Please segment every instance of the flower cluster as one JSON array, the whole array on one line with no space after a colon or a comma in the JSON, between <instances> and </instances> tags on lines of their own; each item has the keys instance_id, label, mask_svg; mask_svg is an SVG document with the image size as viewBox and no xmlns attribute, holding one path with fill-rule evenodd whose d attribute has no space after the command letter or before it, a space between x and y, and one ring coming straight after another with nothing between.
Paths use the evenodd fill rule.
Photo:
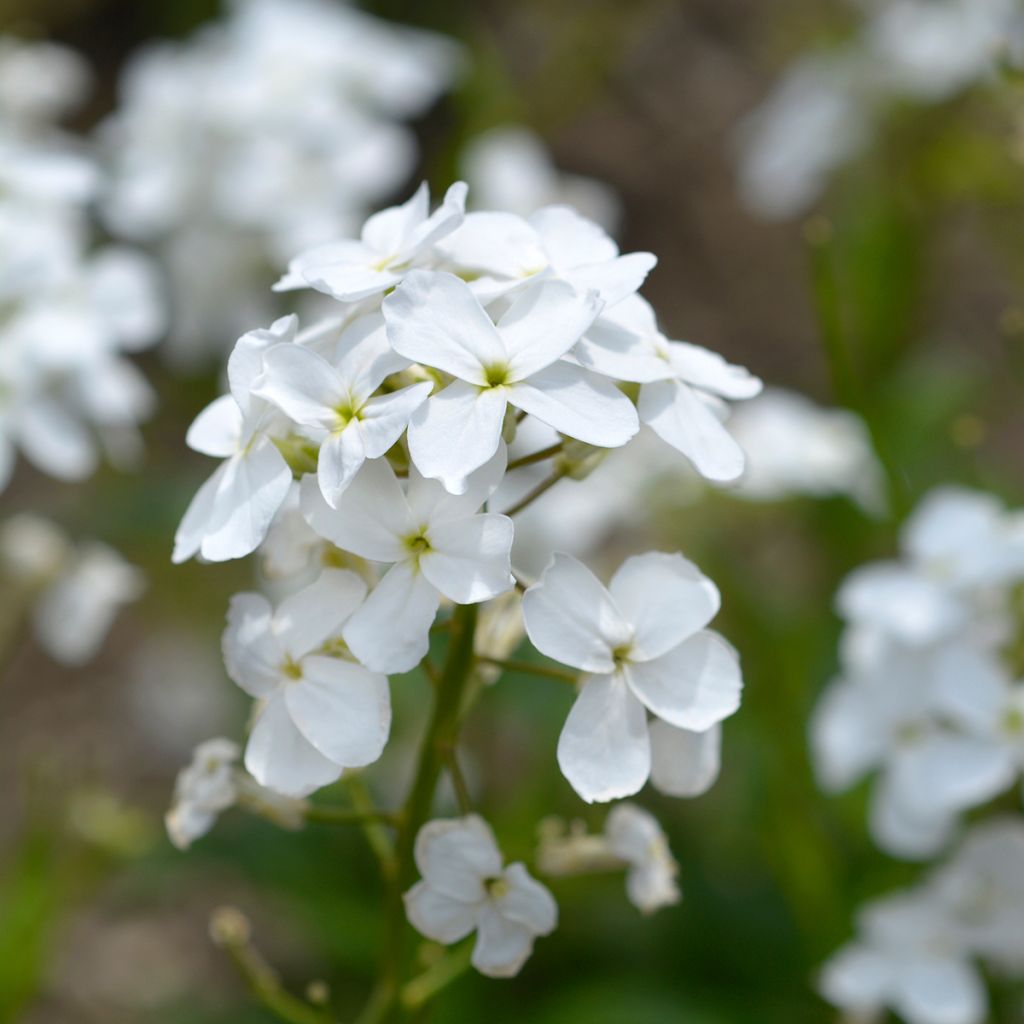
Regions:
<instances>
[{"instance_id":1,"label":"flower cluster","mask_svg":"<svg viewBox=\"0 0 1024 1024\"><path fill-rule=\"evenodd\" d=\"M839 950L823 968L818 984L823 997L855 1019L877 1019L889 1008L910 1024L980 1024L989 1018L988 995L980 964L999 977L1019 977L1024 970L1024 825L1016 818L981 823L973 828L953 857L917 886L871 902L860 911L856 939Z\"/></svg>"},{"instance_id":2,"label":"flower cluster","mask_svg":"<svg viewBox=\"0 0 1024 1024\"><path fill-rule=\"evenodd\" d=\"M1018 63L1024 54L1024 17L1016 0L893 0L863 5L867 10L858 33L846 45L800 57L743 127L739 181L744 198L753 210L769 218L784 218L804 212L822 193L831 174L869 144L886 109L900 100L923 105L943 102L978 82L993 78L1002 63Z\"/></svg>"},{"instance_id":3,"label":"flower cluster","mask_svg":"<svg viewBox=\"0 0 1024 1024\"><path fill-rule=\"evenodd\" d=\"M1014 628L1012 601L1015 585L1024 579L1024 515L1006 511L992 495L945 488L927 496L904 527L902 560L865 565L851 574L838 593L837 607L847 624L842 643L843 672L823 694L811 724L816 767L824 787L834 791L846 789L870 771L878 772L871 799L870 824L875 841L891 854L911 858L931 857L949 841L961 814L1006 790L1019 778L1024 720L1019 709L1024 692L1011 682L1015 670L1007 655Z\"/></svg>"},{"instance_id":4,"label":"flower cluster","mask_svg":"<svg viewBox=\"0 0 1024 1024\"><path fill-rule=\"evenodd\" d=\"M102 449L115 461L135 458L140 446L136 425L152 411L153 395L141 373L124 356L152 344L162 331L163 313L150 264L134 252L114 245L92 250L88 205L96 196L100 180L90 154L56 128L55 121L81 99L89 77L75 54L48 44L31 44L0 37L0 488L7 485L19 450L42 471L65 480L79 480L93 472Z\"/></svg>"},{"instance_id":5,"label":"flower cluster","mask_svg":"<svg viewBox=\"0 0 1024 1024\"><path fill-rule=\"evenodd\" d=\"M169 355L191 363L208 354L216 338L236 336L245 325L270 317L263 282L299 250L349 232L371 207L405 183L416 162L416 140L401 122L422 112L452 83L461 62L457 48L448 39L382 22L330 0L234 0L227 17L181 43L163 42L146 48L134 57L123 75L119 108L100 129L112 179L103 200L106 221L119 234L158 245L174 301Z\"/></svg>"},{"instance_id":6,"label":"flower cluster","mask_svg":"<svg viewBox=\"0 0 1024 1024\"><path fill-rule=\"evenodd\" d=\"M120 607L139 598L144 588L143 574L107 545L95 540L76 544L52 522L23 512L6 520L0 528L0 578L4 584L6 615L16 619L24 615L30 619L38 642L56 660L69 666L86 663L97 653Z\"/></svg>"},{"instance_id":7,"label":"flower cluster","mask_svg":"<svg viewBox=\"0 0 1024 1024\"><path fill-rule=\"evenodd\" d=\"M567 780L586 802L635 795L649 780L665 794L696 797L719 773L720 723L739 707L742 683L736 651L707 627L720 608L718 588L682 555L653 552L628 558L605 586L579 560L559 553L532 585L517 563L513 518L566 478L586 476L610 449L627 446L644 425L712 482L730 481L743 471L743 454L724 426L729 400L755 396L761 382L703 347L667 339L638 289L656 261L649 253L622 254L600 227L566 206L547 206L527 217L503 212L465 212L466 186L457 182L432 212L425 185L405 204L371 216L358 237L311 248L293 260L278 289L316 289L334 302L329 316L301 330L295 315L241 336L228 362L229 391L200 414L187 434L189 446L223 461L189 506L176 536L174 558L222 561L258 550L280 596L275 603L254 592L234 597L222 646L229 676L258 703L243 762L256 784L296 800L378 760L390 736L391 707L388 677L424 664L437 623L450 635L431 730L455 728L443 715L460 708L467 679L492 682L525 633L537 651L571 668L522 663L580 688L558 743L557 760ZM466 786L459 784L461 819L429 822L438 750L452 749L455 739L425 739L419 777L400 816L398 847L412 852L423 879L404 894L410 921L423 935L449 944L477 930L474 965L495 977L516 973L538 937L555 927L555 902L520 864L504 868L491 829L472 813ZM657 822L638 808L621 807L607 819L608 856L630 869L630 898L646 911L675 901L675 866ZM182 829L183 811L172 818L178 834L198 834L232 798L235 768L212 771L211 798L177 802L199 811L194 827ZM544 434L543 446L514 455L536 424Z\"/></svg>"}]
</instances>

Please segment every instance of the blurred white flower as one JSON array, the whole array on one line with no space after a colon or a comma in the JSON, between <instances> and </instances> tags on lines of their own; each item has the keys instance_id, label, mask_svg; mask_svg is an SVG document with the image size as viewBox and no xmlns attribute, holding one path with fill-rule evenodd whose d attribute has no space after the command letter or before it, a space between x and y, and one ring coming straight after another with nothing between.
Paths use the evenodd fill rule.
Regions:
<instances>
[{"instance_id":1,"label":"blurred white flower","mask_svg":"<svg viewBox=\"0 0 1024 1024\"><path fill-rule=\"evenodd\" d=\"M650 913L680 901L680 894L676 880L678 865L672 856L665 836L656 818L648 812L634 804L622 803L613 808L605 822L604 829L611 852L629 865L626 883L629 900L644 913Z\"/></svg>"},{"instance_id":2,"label":"blurred white flower","mask_svg":"<svg viewBox=\"0 0 1024 1024\"><path fill-rule=\"evenodd\" d=\"M558 761L565 777L587 802L610 800L638 792L651 774L651 742L646 712L678 728L704 732L738 709L742 684L736 652L717 634L704 629L719 609L719 594L713 583L682 556L652 552L625 560L606 590L587 568L571 557L556 554L539 581L524 594L523 609L527 634L538 651L587 673L558 741Z\"/></svg>"},{"instance_id":3,"label":"blurred white flower","mask_svg":"<svg viewBox=\"0 0 1024 1024\"><path fill-rule=\"evenodd\" d=\"M746 455L744 472L732 493L751 500L776 500L796 495L818 497L840 494L848 496L870 512L877 513L884 505L884 485L881 467L874 453L868 431L860 418L846 410L820 407L802 395L772 387L752 400L739 406L729 419L730 432Z\"/></svg>"},{"instance_id":4,"label":"blurred white flower","mask_svg":"<svg viewBox=\"0 0 1024 1024\"><path fill-rule=\"evenodd\" d=\"M504 211L526 217L543 207L554 204L565 204L575 208L613 235L621 215L620 201L610 187L594 179L561 172L555 167L541 139L525 127L506 125L489 130L470 139L462 151L461 166L474 198L474 208Z\"/></svg>"},{"instance_id":5,"label":"blurred white flower","mask_svg":"<svg viewBox=\"0 0 1024 1024\"><path fill-rule=\"evenodd\" d=\"M483 974L498 978L516 976L531 953L535 938L552 933L557 923L557 907L549 891L529 875L523 863L505 865L491 829L479 816L471 815L462 819L429 821L418 833L415 845L415 861L422 878L404 896L409 922L426 937L445 944L454 944L474 931L478 932L472 955L472 965Z\"/></svg>"},{"instance_id":6,"label":"blurred white flower","mask_svg":"<svg viewBox=\"0 0 1024 1024\"><path fill-rule=\"evenodd\" d=\"M190 764L183 768L176 779L172 804L165 816L165 825L171 842L179 849L185 850L197 839L209 832L219 815L235 803L238 795L235 777L235 766L241 754L239 746L229 739L218 738L205 741L196 747Z\"/></svg>"},{"instance_id":7,"label":"blurred white flower","mask_svg":"<svg viewBox=\"0 0 1024 1024\"><path fill-rule=\"evenodd\" d=\"M117 234L155 243L170 274L174 313L168 356L179 363L194 364L220 349L221 339L236 337L252 322L273 316L272 304L258 305L260 289L296 252L327 243L351 230L375 204L403 185L416 162L416 141L401 121L421 114L453 83L462 62L457 45L443 37L377 20L343 4L319 0L234 0L223 19L205 27L183 43L155 43L131 60L120 82L120 105L98 132L111 174L102 204L107 222Z\"/></svg>"}]
</instances>

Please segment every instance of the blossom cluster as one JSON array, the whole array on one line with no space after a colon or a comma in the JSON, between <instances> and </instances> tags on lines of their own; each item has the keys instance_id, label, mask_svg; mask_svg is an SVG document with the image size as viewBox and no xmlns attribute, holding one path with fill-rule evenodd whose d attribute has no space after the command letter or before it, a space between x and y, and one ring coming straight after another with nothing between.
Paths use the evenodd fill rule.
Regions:
<instances>
[{"instance_id":1,"label":"blossom cluster","mask_svg":"<svg viewBox=\"0 0 1024 1024\"><path fill-rule=\"evenodd\" d=\"M993 79L1003 64L1017 65L1024 56L1024 17L1016 0L890 0L859 4L864 10L859 30L846 44L800 56L742 127L739 176L742 195L753 210L768 218L784 218L802 213L818 199L833 173L869 145L886 110L899 101L925 105L943 103L977 83Z\"/></svg>"},{"instance_id":2,"label":"blossom cluster","mask_svg":"<svg viewBox=\"0 0 1024 1024\"><path fill-rule=\"evenodd\" d=\"M91 474L103 451L114 461L132 460L141 449L136 425L151 412L155 399L144 377L126 357L155 342L162 331L163 311L152 268L139 253L113 244L94 249L88 204L97 196L100 179L94 159L77 141L58 130L57 123L85 94L89 73L74 53L49 44L22 42L7 36L0 39L0 489L8 483L19 451L40 470L63 480L79 480Z\"/></svg>"},{"instance_id":3,"label":"blossom cluster","mask_svg":"<svg viewBox=\"0 0 1024 1024\"><path fill-rule=\"evenodd\" d=\"M121 77L119 106L98 132L110 178L102 203L106 221L117 234L156 245L169 282L174 312L167 355L193 364L214 350L215 338L236 336L245 326L273 315L264 282L300 249L346 234L381 200L405 184L417 160L416 139L403 122L424 112L453 81L462 62L457 46L447 38L378 20L331 0L233 0L224 19L206 26L186 41L153 43L135 54Z\"/></svg>"},{"instance_id":4,"label":"blossom cluster","mask_svg":"<svg viewBox=\"0 0 1024 1024\"><path fill-rule=\"evenodd\" d=\"M889 1008L910 1024L980 1024L989 1019L989 1000L982 965L996 978L1013 979L1024 973L1024 824L1017 818L989 820L973 827L953 856L914 888L893 893L869 903L859 913L856 939L838 951L823 968L818 983L823 996L855 1019L877 1019Z\"/></svg>"},{"instance_id":5,"label":"blossom cluster","mask_svg":"<svg viewBox=\"0 0 1024 1024\"><path fill-rule=\"evenodd\" d=\"M651 552L626 559L606 587L581 561L556 552L536 582L524 580L514 547L513 517L568 476L585 476L610 449L627 446L643 426L713 483L734 480L743 470L743 453L725 428L729 400L753 397L761 382L707 349L666 338L638 290L656 261L650 253L623 254L598 225L565 206L548 206L526 217L506 212L465 212L467 186L457 182L432 212L425 184L404 204L369 217L358 237L313 247L292 260L278 290L315 289L333 302L328 316L302 329L294 315L240 337L228 361L229 392L201 412L186 435L190 447L223 461L191 502L176 535L174 558L222 561L260 551L279 598L248 592L232 599L223 646L228 675L258 703L243 762L257 785L298 801L350 771L376 763L390 737L390 676L416 668L429 652L434 623L450 621L447 608L485 604L469 655L484 682L526 633L537 652L569 667L545 670L580 686L558 742L557 762L583 800L604 802L638 793L649 779L667 795L694 796L706 791L719 771L720 723L738 708L742 684L737 653L708 627L721 606L717 587L681 554ZM422 881L405 895L409 918L424 935L450 943L477 929L476 966L497 977L512 974L556 920L552 898L519 864L504 868L490 827L463 807L463 818L424 824L415 847ZM616 864L630 866L633 898L644 910L675 901L674 866L656 821L622 808L608 823ZM173 819L182 843L202 833L232 796L229 789L194 784L181 781ZM509 457L534 423L547 433L547 446ZM515 478L544 464L549 474L523 494Z\"/></svg>"},{"instance_id":6,"label":"blossom cluster","mask_svg":"<svg viewBox=\"0 0 1024 1024\"><path fill-rule=\"evenodd\" d=\"M1024 579L1024 514L1008 511L992 495L947 487L927 495L903 528L902 559L865 565L851 573L838 592L837 607L847 626L841 641L842 671L821 697L810 725L818 778L829 791L845 790L871 771L877 773L871 794L870 827L876 842L891 854L912 859L932 857L948 843L964 811L982 805L1019 781L1024 752L1021 708L1024 690L1016 681L1012 653L1015 630L1014 590Z\"/></svg>"}]
</instances>

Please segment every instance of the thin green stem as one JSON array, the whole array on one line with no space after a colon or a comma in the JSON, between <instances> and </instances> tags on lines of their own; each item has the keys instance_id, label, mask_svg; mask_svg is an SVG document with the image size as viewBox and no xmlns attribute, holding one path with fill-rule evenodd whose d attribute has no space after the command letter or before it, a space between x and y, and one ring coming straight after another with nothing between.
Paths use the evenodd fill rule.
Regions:
<instances>
[{"instance_id":1,"label":"thin green stem","mask_svg":"<svg viewBox=\"0 0 1024 1024\"><path fill-rule=\"evenodd\" d=\"M269 1011L288 1024L335 1024L335 1019L330 1013L317 1009L284 989L276 972L252 943L249 922L241 912L232 907L223 907L216 911L211 919L210 932L215 944L222 948L237 969L255 999Z\"/></svg>"},{"instance_id":2,"label":"thin green stem","mask_svg":"<svg viewBox=\"0 0 1024 1024\"><path fill-rule=\"evenodd\" d=\"M400 995L401 1004L407 1010L412 1012L422 1007L449 984L463 974L470 966L474 940L470 940L453 949L421 974L411 980L403 986Z\"/></svg>"},{"instance_id":3,"label":"thin green stem","mask_svg":"<svg viewBox=\"0 0 1024 1024\"><path fill-rule=\"evenodd\" d=\"M398 815L388 812L373 810L357 810L352 808L318 804L311 804L303 811L303 816L307 822L347 825L363 825L371 823L377 823L397 827L399 820Z\"/></svg>"},{"instance_id":4,"label":"thin green stem","mask_svg":"<svg viewBox=\"0 0 1024 1024\"><path fill-rule=\"evenodd\" d=\"M356 811L364 814L365 818L361 823L367 842L377 859L385 882L395 877L397 873L394 842L390 831L390 827L397 827L401 819L399 814L389 813L387 822L376 817L377 813L371 796L361 775L357 772L348 772L343 777L343 783L347 789Z\"/></svg>"},{"instance_id":5,"label":"thin green stem","mask_svg":"<svg viewBox=\"0 0 1024 1024\"><path fill-rule=\"evenodd\" d=\"M471 813L473 809L471 796L459 763L457 752L454 748L445 752L445 765L452 782L460 812L464 815Z\"/></svg>"},{"instance_id":6,"label":"thin green stem","mask_svg":"<svg viewBox=\"0 0 1024 1024\"><path fill-rule=\"evenodd\" d=\"M477 661L500 668L509 672L529 674L554 679L560 682L575 685L578 681L578 675L568 670L523 660L495 658L483 655L477 655Z\"/></svg>"},{"instance_id":7,"label":"thin green stem","mask_svg":"<svg viewBox=\"0 0 1024 1024\"><path fill-rule=\"evenodd\" d=\"M564 448L564 442L560 441L546 448L512 460L507 465L507 471L511 471L515 469L531 465L544 460L554 457L562 452Z\"/></svg>"},{"instance_id":8,"label":"thin green stem","mask_svg":"<svg viewBox=\"0 0 1024 1024\"><path fill-rule=\"evenodd\" d=\"M559 469L554 471L551 475L537 485L522 498L512 506L504 511L505 516L513 516L523 510L544 494L566 476L567 470Z\"/></svg>"}]
</instances>

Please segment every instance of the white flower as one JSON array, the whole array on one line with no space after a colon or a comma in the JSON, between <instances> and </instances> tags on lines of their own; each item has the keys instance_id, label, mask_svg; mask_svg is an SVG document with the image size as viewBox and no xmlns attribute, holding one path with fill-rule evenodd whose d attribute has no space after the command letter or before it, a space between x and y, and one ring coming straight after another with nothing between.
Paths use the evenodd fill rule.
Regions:
<instances>
[{"instance_id":1,"label":"white flower","mask_svg":"<svg viewBox=\"0 0 1024 1024\"><path fill-rule=\"evenodd\" d=\"M630 865L626 882L629 900L644 913L651 913L658 909L680 902L680 894L676 881L678 866L672 855L663 831L654 816L634 804L622 803L613 808L605 822L604 829L611 852Z\"/></svg>"},{"instance_id":2,"label":"white flower","mask_svg":"<svg viewBox=\"0 0 1024 1024\"><path fill-rule=\"evenodd\" d=\"M416 838L414 856L422 878L405 895L406 912L411 924L426 937L445 944L454 944L475 930L477 935L471 962L478 971L492 977L511 977L517 974L531 953L535 937L551 934L557 923L557 906L547 889L531 877L523 864L517 862L504 867L502 856L489 826L478 816L471 815L461 819L432 821L423 826Z\"/></svg>"},{"instance_id":3,"label":"white flower","mask_svg":"<svg viewBox=\"0 0 1024 1024\"><path fill-rule=\"evenodd\" d=\"M940 488L926 496L905 524L901 540L906 556L902 562L890 561L872 563L855 570L844 582L836 598L839 613L856 626L879 631L906 643L921 645L940 641L960 630L975 630L976 612L987 613L979 604L987 592L1024 578L1024 516L1008 513L995 497L958 488Z\"/></svg>"},{"instance_id":4,"label":"white flower","mask_svg":"<svg viewBox=\"0 0 1024 1024\"><path fill-rule=\"evenodd\" d=\"M928 891L891 896L868 905L858 917L859 940L839 950L823 968L818 988L828 1001L851 1014L874 1015L889 1007L909 1024L981 1024L987 1017L987 994L981 976L969 960L955 923Z\"/></svg>"},{"instance_id":5,"label":"white flower","mask_svg":"<svg viewBox=\"0 0 1024 1024\"><path fill-rule=\"evenodd\" d=\"M425 182L405 204L376 213L366 221L359 240L335 242L318 247L300 255L290 263L288 272L275 287L277 291L311 286L343 302L353 302L381 294L397 285L409 270L427 255L438 241L456 229L463 219L467 186L458 181L450 187L441 206L433 214L429 214L429 191Z\"/></svg>"},{"instance_id":6,"label":"white flower","mask_svg":"<svg viewBox=\"0 0 1024 1024\"><path fill-rule=\"evenodd\" d=\"M302 796L337 779L345 768L369 765L380 756L389 734L391 713L387 678L345 657L337 642L343 625L364 598L366 587L360 578L347 570L325 569L316 582L285 599L275 611L259 593L237 594L232 601L222 645L228 674L244 690L262 703L244 755L246 768L261 785L290 796Z\"/></svg>"},{"instance_id":7,"label":"white flower","mask_svg":"<svg viewBox=\"0 0 1024 1024\"><path fill-rule=\"evenodd\" d=\"M304 345L286 344L272 346L263 355L263 372L253 383L251 393L272 403L297 424L314 432L315 440L321 441L318 458L318 481L325 499L333 507L366 459L380 458L397 442L405 430L411 415L426 398L433 386L427 381L385 394L373 395L386 377L405 368L408 362L395 354L387 343L382 316L372 313L347 325L339 335L335 358L330 361Z\"/></svg>"},{"instance_id":8,"label":"white flower","mask_svg":"<svg viewBox=\"0 0 1024 1024\"><path fill-rule=\"evenodd\" d=\"M958 816L965 810L985 802L1009 785L1014 771L1001 749L985 739L951 728L946 715L942 714L937 688L948 658L960 663L955 646L929 652L887 643L861 653L849 676L832 684L816 707L811 723L811 738L820 780L830 790L846 789L869 770L882 769L872 795L870 824L873 836L882 848L899 857L920 858L934 854L948 841Z\"/></svg>"},{"instance_id":9,"label":"white flower","mask_svg":"<svg viewBox=\"0 0 1024 1024\"><path fill-rule=\"evenodd\" d=\"M744 469L744 452L721 423L728 411L722 399L748 399L760 393L762 382L743 368L729 363L710 350L688 343L668 340L658 329L653 309L642 297L633 294L602 316L578 343L572 354L583 366L613 378L641 383L638 404L639 419L650 426L659 437L686 456L703 477L721 482L737 479Z\"/></svg>"},{"instance_id":10,"label":"white flower","mask_svg":"<svg viewBox=\"0 0 1024 1024\"><path fill-rule=\"evenodd\" d=\"M238 793L235 778L235 765L240 755L239 745L228 739L219 738L206 741L195 748L191 763L181 770L176 780L172 804L165 817L165 824L172 843L179 849L185 850L197 839L209 832L220 813L232 806L236 801Z\"/></svg>"},{"instance_id":11,"label":"white flower","mask_svg":"<svg viewBox=\"0 0 1024 1024\"><path fill-rule=\"evenodd\" d=\"M382 304L390 342L402 356L452 375L456 380L428 399L412 416L408 437L411 457L424 476L441 480L449 491L460 493L468 475L491 458L498 446L507 407L512 405L569 436L604 448L623 445L638 431L636 412L628 399L609 382L561 359L591 323L601 306L595 292L580 293L561 282L543 281L518 294L495 325L466 284L448 273L413 272Z\"/></svg>"},{"instance_id":12,"label":"white flower","mask_svg":"<svg viewBox=\"0 0 1024 1024\"><path fill-rule=\"evenodd\" d=\"M52 583L43 591L33 609L32 619L39 642L54 659L67 665L80 665L90 660L98 651L120 609L140 597L145 587L144 576L140 570L126 562L116 551L104 544L93 541L80 546Z\"/></svg>"},{"instance_id":13,"label":"white flower","mask_svg":"<svg viewBox=\"0 0 1024 1024\"><path fill-rule=\"evenodd\" d=\"M848 495L869 512L878 512L884 505L884 483L881 467L873 450L870 436L863 421L849 410L819 407L801 394L772 387L753 400L738 407L729 422L730 433L744 451L746 458L744 473L733 493L740 498L772 501L794 496L822 497L837 494Z\"/></svg>"},{"instance_id":14,"label":"white flower","mask_svg":"<svg viewBox=\"0 0 1024 1024\"><path fill-rule=\"evenodd\" d=\"M201 412L189 429L185 440L194 450L225 460L194 496L176 533L173 561L183 562L198 552L213 562L245 556L254 550L264 538L274 516L288 495L293 473L267 433L276 410L265 401L253 395L252 389L263 368L263 355L272 345L294 340L298 320L292 315L276 321L269 329L252 331L239 339L227 364L230 393L217 399Z\"/></svg>"},{"instance_id":15,"label":"white flower","mask_svg":"<svg viewBox=\"0 0 1024 1024\"><path fill-rule=\"evenodd\" d=\"M716 587L681 555L651 553L627 559L605 589L585 566L568 556L556 555L540 580L523 595L525 627L532 644L542 653L585 672L582 688L559 738L558 757L561 770L580 796L589 802L609 800L637 793L651 774L651 742L646 712L678 728L704 733L738 708L742 684L736 652L716 634L704 629L720 608Z\"/></svg>"},{"instance_id":16,"label":"white flower","mask_svg":"<svg viewBox=\"0 0 1024 1024\"><path fill-rule=\"evenodd\" d=\"M437 482L423 479L413 468L405 491L386 460L367 461L338 501L336 511L326 504L314 479L309 475L302 480L300 504L313 530L347 552L392 565L343 630L345 641L362 663L379 672L406 672L416 666L429 649L429 630L443 596L459 604L472 604L491 599L514 585L509 563L514 526L505 515L477 512L505 469L504 449L468 480L465 494L451 496Z\"/></svg>"}]
</instances>

